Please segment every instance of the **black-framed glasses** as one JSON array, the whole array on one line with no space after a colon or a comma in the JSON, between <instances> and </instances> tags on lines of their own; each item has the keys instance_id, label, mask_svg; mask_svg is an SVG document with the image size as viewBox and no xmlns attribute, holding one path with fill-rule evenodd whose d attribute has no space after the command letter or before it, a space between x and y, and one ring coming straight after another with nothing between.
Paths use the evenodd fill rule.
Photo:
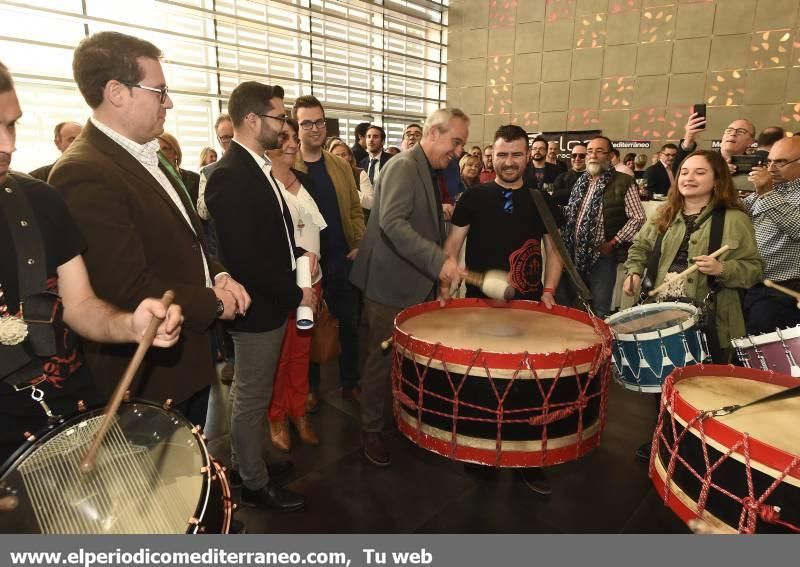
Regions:
<instances>
[{"instance_id":1,"label":"black-framed glasses","mask_svg":"<svg viewBox=\"0 0 800 567\"><path fill-rule=\"evenodd\" d=\"M503 212L509 215L513 213L513 190L507 189L502 190L503 202Z\"/></svg>"},{"instance_id":2,"label":"black-framed glasses","mask_svg":"<svg viewBox=\"0 0 800 567\"><path fill-rule=\"evenodd\" d=\"M572 153L571 156L572 159L585 159L586 155L586 153Z\"/></svg>"},{"instance_id":3,"label":"black-framed glasses","mask_svg":"<svg viewBox=\"0 0 800 567\"><path fill-rule=\"evenodd\" d=\"M308 120L300 122L299 125L303 130L312 130L314 126L319 130L326 126L326 122L324 118L320 118L315 121Z\"/></svg>"},{"instance_id":4,"label":"black-framed glasses","mask_svg":"<svg viewBox=\"0 0 800 567\"><path fill-rule=\"evenodd\" d=\"M130 88L137 88L148 91L152 92L159 93L160 97L160 103L164 104L168 96L168 86L160 87L162 88L151 87L139 84L123 83L126 86Z\"/></svg>"},{"instance_id":5,"label":"black-framed glasses","mask_svg":"<svg viewBox=\"0 0 800 567\"><path fill-rule=\"evenodd\" d=\"M257 114L257 116L267 118L271 118L271 119L279 121L281 124L281 128L282 130L284 124L286 123L289 118L288 116L284 114L284 115L275 116L267 114Z\"/></svg>"},{"instance_id":6,"label":"black-framed glasses","mask_svg":"<svg viewBox=\"0 0 800 567\"><path fill-rule=\"evenodd\" d=\"M739 135L744 135L746 134L751 136L752 137L753 135L749 130L741 128L727 128L722 131L726 135L734 134Z\"/></svg>"},{"instance_id":7,"label":"black-framed glasses","mask_svg":"<svg viewBox=\"0 0 800 567\"><path fill-rule=\"evenodd\" d=\"M781 169L790 164L799 161L800 157L790 160L785 160L781 159L775 160L766 160L765 165L767 169L773 166L779 169Z\"/></svg>"}]
</instances>

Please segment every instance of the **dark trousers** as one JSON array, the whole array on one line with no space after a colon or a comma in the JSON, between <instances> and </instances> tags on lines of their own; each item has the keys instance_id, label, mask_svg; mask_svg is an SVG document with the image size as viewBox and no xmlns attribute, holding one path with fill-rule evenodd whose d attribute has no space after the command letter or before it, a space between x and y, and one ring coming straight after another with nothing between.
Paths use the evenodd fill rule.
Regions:
<instances>
[{"instance_id":1,"label":"dark trousers","mask_svg":"<svg viewBox=\"0 0 800 567\"><path fill-rule=\"evenodd\" d=\"M746 292L743 304L747 333L754 334L774 332L776 328L782 329L800 324L800 310L797 306L797 301L792 297L767 287L762 284L758 284Z\"/></svg>"},{"instance_id":2,"label":"dark trousers","mask_svg":"<svg viewBox=\"0 0 800 567\"><path fill-rule=\"evenodd\" d=\"M358 360L360 305L359 290L349 282L352 261L343 256L342 257L327 261L323 264L323 295L331 312L339 322L339 336L342 350L339 360L339 375L341 384L344 389L351 389L359 384ZM318 364L311 364L309 370L309 380L311 389L317 390L320 382L320 370Z\"/></svg>"},{"instance_id":3,"label":"dark trousers","mask_svg":"<svg viewBox=\"0 0 800 567\"><path fill-rule=\"evenodd\" d=\"M607 256L600 256L591 267L589 272L581 275L592 294L592 309L597 317L604 319L610 315L618 262L614 253ZM577 299L577 292L575 287L568 275L564 272L557 290L557 303L570 307L574 306ZM583 309L582 305L576 307Z\"/></svg>"},{"instance_id":4,"label":"dark trousers","mask_svg":"<svg viewBox=\"0 0 800 567\"><path fill-rule=\"evenodd\" d=\"M392 335L394 328L394 319L402 309L378 303L365 298L365 310L368 323L367 354L362 382L361 403L361 418L363 432L381 432L384 426L385 401L391 388L391 376L392 356L391 349L383 350L381 343Z\"/></svg>"}]
</instances>

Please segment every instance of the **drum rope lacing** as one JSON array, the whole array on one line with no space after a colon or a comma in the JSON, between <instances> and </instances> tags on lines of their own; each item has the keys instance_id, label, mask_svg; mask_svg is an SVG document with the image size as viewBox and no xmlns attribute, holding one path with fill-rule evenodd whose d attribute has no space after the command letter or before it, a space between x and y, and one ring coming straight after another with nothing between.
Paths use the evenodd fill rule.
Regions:
<instances>
[{"instance_id":1,"label":"drum rope lacing","mask_svg":"<svg viewBox=\"0 0 800 567\"><path fill-rule=\"evenodd\" d=\"M789 465L785 467L761 495L756 496L753 483L750 447L750 436L746 433L712 464L709 455L707 437L704 425L706 420L714 417L713 412L701 411L690 420L676 438L672 447L663 431L665 415L669 415L673 435L677 430L678 422L674 413L668 410L675 407L677 391L669 382L665 387L661 400L661 408L651 448L651 458L649 467L650 477L654 476L655 460L658 456L659 444L663 443L669 454L669 463L666 469L665 487L663 500L667 506L671 493L669 488L679 463L702 484L698 500L696 514L699 518L703 516L710 493L714 490L736 502L742 506L738 527L739 533L753 534L756 530L758 520L770 524L779 525L800 534L800 527L780 519L780 508L764 503L792 472L800 472L800 457L795 457ZM736 452L743 456L748 490L748 496L740 497L712 481L713 473ZM683 439L690 434L690 429L694 429L699 433L706 473L701 474L683 457L678 453Z\"/></svg>"},{"instance_id":2,"label":"drum rope lacing","mask_svg":"<svg viewBox=\"0 0 800 567\"><path fill-rule=\"evenodd\" d=\"M464 375L468 376L475 366L482 368L488 380L497 403L497 408L492 408L460 399L461 390L467 381L463 378L457 385L442 354L443 345L440 341L434 344L424 363L424 369L420 369L421 364L415 364L417 386L405 378L401 370L403 360L407 358L408 346L415 338L409 334L402 345L395 342L393 366L393 392L396 399L417 415L415 433L417 440L423 434L423 413L451 419L451 432L450 458L454 458L458 443L458 420L496 424L495 450L496 462L499 463L502 451L502 424L523 423L542 427L540 442L546 463L548 437L548 425L578 413L575 451L579 452L584 436L583 414L592 398L600 397L599 420L601 430L605 422L607 406L607 388L610 377L610 365L605 364L611 357L610 337L596 321L600 319L590 318L596 334L603 339L600 344L593 347L593 358L584 384L581 384L581 376L574 361L575 352L568 350L563 353L560 366L546 391L529 353L523 351L521 363L514 371L504 390L500 391L484 358L482 349L477 349L472 355ZM541 406L506 410L503 405L522 372L527 372L536 384L543 402ZM425 382L433 360L438 362L448 381L452 394L450 398L425 388ZM559 381L575 378L578 392L577 400L566 402L552 402L551 398ZM423 402L425 395L452 404L452 412L448 413L425 407ZM459 407L474 409L488 413L493 417L460 416ZM416 401L403 391L403 384L416 391ZM596 379L601 384L596 393L587 392ZM573 376L561 377L565 368L571 368ZM539 413L531 417L513 416L532 412Z\"/></svg>"}]
</instances>

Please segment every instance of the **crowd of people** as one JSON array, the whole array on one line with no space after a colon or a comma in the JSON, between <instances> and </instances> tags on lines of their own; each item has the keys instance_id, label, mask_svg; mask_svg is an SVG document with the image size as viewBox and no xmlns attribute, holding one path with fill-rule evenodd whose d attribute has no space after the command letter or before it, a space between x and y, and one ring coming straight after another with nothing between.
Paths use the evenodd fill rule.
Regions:
<instances>
[{"instance_id":1,"label":"crowd of people","mask_svg":"<svg viewBox=\"0 0 800 567\"><path fill-rule=\"evenodd\" d=\"M625 266L624 293L638 294L643 283L655 286L694 263L701 275L687 279L676 294L702 303L714 291L714 361L732 362L731 338L800 324L793 300L760 284L765 277L800 292L800 138L770 127L759 138L762 163L744 172L735 161L752 147L757 132L750 120L736 120L723 130L720 151L698 150L696 140L706 118L691 114L682 141L662 146L656 163L645 170L646 155L620 155L609 138L599 135L571 146L569 166L557 160L558 142L538 136L531 141L520 126L501 125L488 145L465 151L471 120L457 108L436 109L422 124L408 124L397 152L386 151L386 132L379 124L358 124L353 145L327 134L325 106L312 95L299 96L288 110L282 87L247 81L236 86L214 128L222 154L204 147L198 174L184 168L179 140L164 131L165 116L172 107L158 46L117 32L100 32L84 39L73 54L74 79L92 113L85 125L67 121L54 128L60 159L27 175L9 172L20 108L10 72L0 64L0 205L1 272L0 315L25 321L19 304L33 293L50 292L61 313L50 326L52 348L20 348L4 338L2 353L15 353L17 363L1 365L0 413L14 426L3 430L2 459L22 443L22 431L34 431L48 419L28 390L43 391L49 406L68 413L77 400L106 401L151 316L164 317L156 342L132 387L136 397L160 402L169 398L190 421L209 428L215 419L230 423L231 480L242 485L242 504L286 511L302 509L306 498L280 485L284 463L265 463L261 444L267 433L276 448L290 452L293 426L302 442L315 446L325 441L308 416L319 409L320 366L310 361L311 334L297 327L295 313L299 305L317 310L323 301L339 322L341 396L360 407L363 453L374 466L390 467L393 458L383 438L391 361L380 344L392 334L395 316L403 309L430 300L446 301L466 273L460 249L470 270L507 270L516 299L589 308L574 282L562 275L563 262L530 193L541 192L579 274L591 290L591 309L598 318L610 316L619 265ZM224 415L209 414L218 359L228 360L233 376ZM646 219L639 179L644 179L649 192L666 199L654 215ZM40 257L10 236L24 229L38 233ZM728 254L711 258L708 241L718 222ZM19 221L10 203L24 194L36 222ZM527 482L535 491L549 493L547 478L533 473ZM174 289L178 303L167 311L154 298ZM308 262L311 284L299 287L295 271ZM359 367L359 334L366 324L366 363ZM480 289L468 284L467 297L484 297Z\"/></svg>"}]
</instances>

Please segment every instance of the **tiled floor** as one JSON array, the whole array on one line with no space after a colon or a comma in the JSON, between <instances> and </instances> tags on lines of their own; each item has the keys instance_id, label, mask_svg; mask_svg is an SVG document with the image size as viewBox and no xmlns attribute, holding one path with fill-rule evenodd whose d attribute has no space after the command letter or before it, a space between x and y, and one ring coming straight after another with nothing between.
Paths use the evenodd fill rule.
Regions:
<instances>
[{"instance_id":1,"label":"tiled floor","mask_svg":"<svg viewBox=\"0 0 800 567\"><path fill-rule=\"evenodd\" d=\"M303 446L295 434L291 457L296 467L286 486L307 496L307 505L303 511L285 514L244 507L236 516L245 522L250 533L350 532L445 533L687 533L687 528L661 502L647 476L647 466L635 459L634 451L650 434L656 410L650 397L630 392L613 383L610 387L608 419L601 446L582 459L547 469L554 491L548 498L531 492L510 469L482 475L466 471L463 465L418 448L392 428L385 434L395 463L389 469L377 469L362 456L356 408L341 399L333 368L324 370L322 410L312 418L323 441L318 448ZM227 436L211 441L212 452L224 461L228 456ZM266 442L266 459L286 459Z\"/></svg>"}]
</instances>

